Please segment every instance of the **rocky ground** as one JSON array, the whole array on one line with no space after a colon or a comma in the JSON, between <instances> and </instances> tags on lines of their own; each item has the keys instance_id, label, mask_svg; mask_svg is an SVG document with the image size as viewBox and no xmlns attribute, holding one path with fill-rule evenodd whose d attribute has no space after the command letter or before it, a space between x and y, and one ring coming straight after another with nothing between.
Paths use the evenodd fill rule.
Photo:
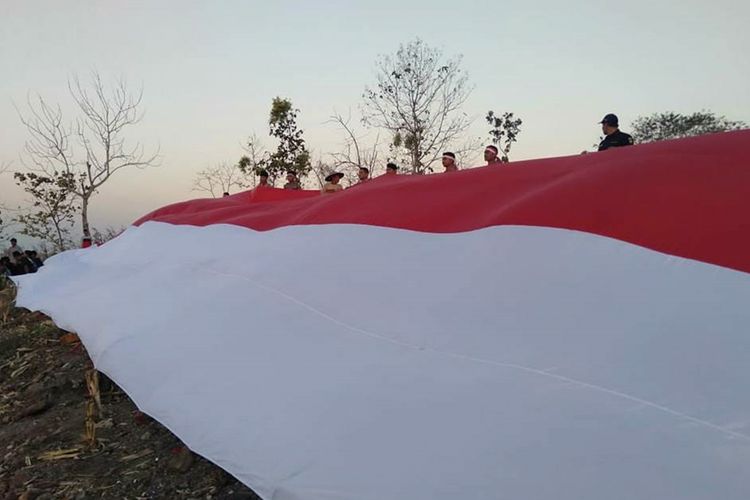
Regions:
<instances>
[{"instance_id":1,"label":"rocky ground","mask_svg":"<svg viewBox=\"0 0 750 500\"><path fill-rule=\"evenodd\" d=\"M254 493L220 468L191 452L163 426L139 412L131 400L116 385L94 370L91 361L76 335L60 330L44 315L13 308L13 289L6 285L0 292L0 499L29 500L106 498L111 499L259 499Z\"/></svg>"}]
</instances>

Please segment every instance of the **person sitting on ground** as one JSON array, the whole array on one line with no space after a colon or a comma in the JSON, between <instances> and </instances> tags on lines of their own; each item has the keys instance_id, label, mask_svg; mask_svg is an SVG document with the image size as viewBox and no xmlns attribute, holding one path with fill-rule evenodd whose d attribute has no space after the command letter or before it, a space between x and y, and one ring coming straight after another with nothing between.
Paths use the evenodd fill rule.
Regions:
<instances>
[{"instance_id":1,"label":"person sitting on ground","mask_svg":"<svg viewBox=\"0 0 750 500\"><path fill-rule=\"evenodd\" d=\"M39 258L37 253L35 250L31 250L28 255L30 260L36 265L37 269L43 266L44 265L43 261Z\"/></svg>"},{"instance_id":2,"label":"person sitting on ground","mask_svg":"<svg viewBox=\"0 0 750 500\"><path fill-rule=\"evenodd\" d=\"M15 275L15 265L11 262L10 258L6 256L2 256L0 259L0 277L7 277Z\"/></svg>"},{"instance_id":3,"label":"person sitting on ground","mask_svg":"<svg viewBox=\"0 0 750 500\"><path fill-rule=\"evenodd\" d=\"M17 239L15 238L11 238L10 241L10 247L5 250L4 255L10 259L12 262L13 260L13 254L16 252L23 252L23 249L19 246L17 244Z\"/></svg>"},{"instance_id":4,"label":"person sitting on ground","mask_svg":"<svg viewBox=\"0 0 750 500\"><path fill-rule=\"evenodd\" d=\"M604 117L600 123L605 137L600 143L598 147L598 151L603 151L615 147L621 147L633 145L634 143L633 137L619 130L619 121L617 116L611 113L604 116Z\"/></svg>"},{"instance_id":5,"label":"person sitting on ground","mask_svg":"<svg viewBox=\"0 0 750 500\"><path fill-rule=\"evenodd\" d=\"M394 163L393 162L389 162L386 166L386 171L385 175L397 175L399 167Z\"/></svg>"},{"instance_id":6,"label":"person sitting on ground","mask_svg":"<svg viewBox=\"0 0 750 500\"><path fill-rule=\"evenodd\" d=\"M36 270L32 271L33 267L26 257L20 252L14 250L13 255L13 262L15 267L16 275L28 274Z\"/></svg>"},{"instance_id":7,"label":"person sitting on ground","mask_svg":"<svg viewBox=\"0 0 750 500\"><path fill-rule=\"evenodd\" d=\"M269 182L268 184L269 175L267 171L265 170L261 170L258 172L259 178L259 182L257 186L258 187L270 187Z\"/></svg>"},{"instance_id":8,"label":"person sitting on ground","mask_svg":"<svg viewBox=\"0 0 750 500\"><path fill-rule=\"evenodd\" d=\"M455 158L455 154L452 152L444 152L442 156L442 164L444 168L444 173L458 171L458 168L456 164Z\"/></svg>"},{"instance_id":9,"label":"person sitting on ground","mask_svg":"<svg viewBox=\"0 0 750 500\"><path fill-rule=\"evenodd\" d=\"M325 179L326 182L321 191L322 194L328 194L337 192L343 190L343 185L339 184L340 180L344 178L344 174L340 172L335 172L328 175Z\"/></svg>"},{"instance_id":10,"label":"person sitting on ground","mask_svg":"<svg viewBox=\"0 0 750 500\"><path fill-rule=\"evenodd\" d=\"M494 145L487 145L484 151L484 158L487 163L487 166L499 166L503 164L502 160L498 156L498 148Z\"/></svg>"},{"instance_id":11,"label":"person sitting on ground","mask_svg":"<svg viewBox=\"0 0 750 500\"><path fill-rule=\"evenodd\" d=\"M289 170L291 171L287 171L286 178L287 181L283 187L284 189L293 190L298 190L302 189L302 187L299 179L297 176L296 172Z\"/></svg>"},{"instance_id":12,"label":"person sitting on ground","mask_svg":"<svg viewBox=\"0 0 750 500\"><path fill-rule=\"evenodd\" d=\"M34 273L37 271L39 266L38 267L35 261L31 258L32 252L33 251L27 250L26 250L23 256L29 267L29 272Z\"/></svg>"}]
</instances>

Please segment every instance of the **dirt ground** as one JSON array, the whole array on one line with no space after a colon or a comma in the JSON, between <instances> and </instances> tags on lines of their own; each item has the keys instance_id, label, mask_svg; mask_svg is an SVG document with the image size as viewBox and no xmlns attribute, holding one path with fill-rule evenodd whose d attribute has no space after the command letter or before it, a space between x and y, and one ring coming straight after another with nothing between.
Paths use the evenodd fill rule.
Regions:
<instances>
[{"instance_id":1,"label":"dirt ground","mask_svg":"<svg viewBox=\"0 0 750 500\"><path fill-rule=\"evenodd\" d=\"M139 412L133 403L116 385L94 370L85 350L76 335L58 329L46 316L13 307L13 290L6 286L0 293L0 499L17 500L82 499L260 499L253 492L221 469L191 452L163 426Z\"/></svg>"}]
</instances>

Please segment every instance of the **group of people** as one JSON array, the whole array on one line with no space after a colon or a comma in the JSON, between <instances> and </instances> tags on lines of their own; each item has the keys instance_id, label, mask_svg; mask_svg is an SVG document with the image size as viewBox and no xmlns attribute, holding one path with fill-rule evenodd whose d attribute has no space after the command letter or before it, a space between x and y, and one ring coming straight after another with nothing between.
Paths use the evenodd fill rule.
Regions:
<instances>
[{"instance_id":1,"label":"group of people","mask_svg":"<svg viewBox=\"0 0 750 500\"><path fill-rule=\"evenodd\" d=\"M619 120L615 114L609 113L600 122L604 136L598 147L598 152L613 148L633 145L635 140L629 135L619 130ZM331 194L345 189L340 183L345 176L343 172L334 172L325 177L325 183L321 190L321 194ZM499 157L499 149L492 144L485 147L484 158L488 166L496 166L504 163L503 159ZM443 173L455 172L459 170L454 152L447 151L442 154ZM290 170L286 176L286 182L282 188L292 190L299 190L303 188L297 173ZM356 186L367 182L371 179L369 167L359 167L357 174L359 180L350 187ZM269 173L262 169L259 173L259 187L269 187ZM398 175L399 166L390 161L386 166L385 176ZM223 196L229 196L229 192L225 192Z\"/></svg>"},{"instance_id":2,"label":"group of people","mask_svg":"<svg viewBox=\"0 0 750 500\"><path fill-rule=\"evenodd\" d=\"M42 260L38 256L36 251L32 250L23 250L18 244L16 238L11 238L9 247L5 250L0 258L0 276L4 277L21 275L36 272L40 267L44 265Z\"/></svg>"}]
</instances>

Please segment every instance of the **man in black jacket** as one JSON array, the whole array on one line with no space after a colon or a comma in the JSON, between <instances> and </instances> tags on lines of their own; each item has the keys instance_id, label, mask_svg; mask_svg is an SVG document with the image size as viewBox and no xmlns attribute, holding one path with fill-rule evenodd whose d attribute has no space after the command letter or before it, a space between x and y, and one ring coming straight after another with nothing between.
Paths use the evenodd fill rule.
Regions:
<instances>
[{"instance_id":1,"label":"man in black jacket","mask_svg":"<svg viewBox=\"0 0 750 500\"><path fill-rule=\"evenodd\" d=\"M603 151L610 148L615 147L629 146L634 144L633 138L628 134L624 133L619 130L618 117L614 114L606 114L601 122L603 134L604 132L605 137L598 146L598 151Z\"/></svg>"}]
</instances>

